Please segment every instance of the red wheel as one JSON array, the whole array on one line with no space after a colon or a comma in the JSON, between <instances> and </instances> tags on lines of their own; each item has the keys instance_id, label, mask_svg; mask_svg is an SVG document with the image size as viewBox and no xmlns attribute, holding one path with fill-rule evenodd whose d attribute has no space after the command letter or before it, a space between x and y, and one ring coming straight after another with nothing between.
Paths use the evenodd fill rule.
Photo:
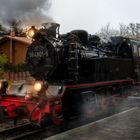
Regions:
<instances>
[{"instance_id":1,"label":"red wheel","mask_svg":"<svg viewBox=\"0 0 140 140\"><path fill-rule=\"evenodd\" d=\"M52 120L54 124L58 125L62 124L63 120L62 112L62 108L61 104L57 104L59 105L53 105L51 108L51 112Z\"/></svg>"},{"instance_id":2,"label":"red wheel","mask_svg":"<svg viewBox=\"0 0 140 140\"><path fill-rule=\"evenodd\" d=\"M30 117L30 121L33 123L39 124L40 120L42 116L42 114L41 109L37 107L38 108L36 108L31 112Z\"/></svg>"},{"instance_id":3,"label":"red wheel","mask_svg":"<svg viewBox=\"0 0 140 140\"><path fill-rule=\"evenodd\" d=\"M52 119L50 114L46 113L45 113L39 108L35 108L37 109L33 111L30 118L31 123L33 123L43 128L43 127L47 127L45 126L52 124Z\"/></svg>"}]
</instances>

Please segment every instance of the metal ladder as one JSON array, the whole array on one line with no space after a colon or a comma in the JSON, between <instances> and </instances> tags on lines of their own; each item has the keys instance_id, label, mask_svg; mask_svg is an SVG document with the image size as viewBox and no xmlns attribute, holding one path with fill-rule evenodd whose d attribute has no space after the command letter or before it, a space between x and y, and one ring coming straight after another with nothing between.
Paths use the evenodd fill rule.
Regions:
<instances>
[{"instance_id":1,"label":"metal ladder","mask_svg":"<svg viewBox=\"0 0 140 140\"><path fill-rule=\"evenodd\" d=\"M78 79L79 72L78 71L79 67L78 60L78 43L70 43L69 45L68 60L68 72L69 78L75 81L79 80Z\"/></svg>"}]
</instances>

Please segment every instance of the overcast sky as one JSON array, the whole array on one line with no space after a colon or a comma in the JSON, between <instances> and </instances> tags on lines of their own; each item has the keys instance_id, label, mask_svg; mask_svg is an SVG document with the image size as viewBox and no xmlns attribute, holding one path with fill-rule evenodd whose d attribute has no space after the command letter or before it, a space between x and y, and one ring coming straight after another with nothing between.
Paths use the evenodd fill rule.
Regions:
<instances>
[{"instance_id":1,"label":"overcast sky","mask_svg":"<svg viewBox=\"0 0 140 140\"><path fill-rule=\"evenodd\" d=\"M138 22L140 23L140 0L52 0L52 6L49 12L53 19L61 25L60 32L63 33L67 32L74 29L86 29L89 33L93 33L98 32L100 28L104 26L108 23L110 23L112 27L117 28L121 22L122 23L127 24L131 22L135 23Z\"/></svg>"}]
</instances>

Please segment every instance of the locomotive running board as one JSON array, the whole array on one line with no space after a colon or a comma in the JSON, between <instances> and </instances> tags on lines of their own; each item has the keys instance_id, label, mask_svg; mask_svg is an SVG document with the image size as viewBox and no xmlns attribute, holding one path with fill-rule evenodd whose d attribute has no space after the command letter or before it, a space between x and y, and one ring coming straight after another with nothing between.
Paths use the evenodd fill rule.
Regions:
<instances>
[{"instance_id":1,"label":"locomotive running board","mask_svg":"<svg viewBox=\"0 0 140 140\"><path fill-rule=\"evenodd\" d=\"M116 84L128 83L128 85L134 85L134 80L132 79L122 79L124 80L120 80L106 81L102 82L90 83L79 84L73 85L66 85L65 88L76 88L89 87L105 86L109 85L107 86L111 85Z\"/></svg>"}]
</instances>

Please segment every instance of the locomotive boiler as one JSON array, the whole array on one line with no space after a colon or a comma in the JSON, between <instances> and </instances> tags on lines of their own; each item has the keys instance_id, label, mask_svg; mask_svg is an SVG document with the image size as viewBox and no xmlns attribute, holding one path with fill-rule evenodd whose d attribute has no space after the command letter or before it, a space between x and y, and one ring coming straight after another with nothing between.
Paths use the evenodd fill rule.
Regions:
<instances>
[{"instance_id":1,"label":"locomotive boiler","mask_svg":"<svg viewBox=\"0 0 140 140\"><path fill-rule=\"evenodd\" d=\"M117 105L117 97L120 96L126 97L130 92L131 87L135 85L139 81L140 77L139 72L140 72L139 49L139 42L126 38L118 36L119 37L111 37L109 42L105 43L101 41L99 37L95 35L90 35L86 30L74 30L66 34L59 35L59 24L55 23L48 23L42 26L44 27L35 33L32 44L28 48L26 59L27 67L30 73L36 80L35 82L31 84L31 88L30 92L26 90L26 91L22 96L8 95L1 95L0 110L2 114L12 118L28 118L30 122L35 122L40 125L44 125L49 124L50 121L57 125L62 124L64 120L69 120L81 116L92 116L98 107L99 108L106 112L110 104L112 106ZM23 84L19 89L19 92L22 88Z\"/></svg>"}]
</instances>

